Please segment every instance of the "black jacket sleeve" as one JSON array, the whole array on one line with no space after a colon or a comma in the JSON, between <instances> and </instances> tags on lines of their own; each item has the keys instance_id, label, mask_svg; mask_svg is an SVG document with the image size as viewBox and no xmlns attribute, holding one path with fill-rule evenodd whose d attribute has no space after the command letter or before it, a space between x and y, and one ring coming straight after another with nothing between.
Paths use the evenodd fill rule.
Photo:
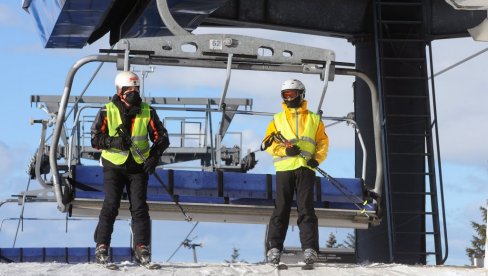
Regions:
<instances>
[{"instance_id":1,"label":"black jacket sleeve","mask_svg":"<svg viewBox=\"0 0 488 276\"><path fill-rule=\"evenodd\" d=\"M106 108L104 107L102 108L101 108L96 117L91 127L91 143L93 148L100 149L108 149L110 146L109 137L107 129L107 125Z\"/></svg>"},{"instance_id":2,"label":"black jacket sleeve","mask_svg":"<svg viewBox=\"0 0 488 276\"><path fill-rule=\"evenodd\" d=\"M150 117L151 117L150 122L148 125L148 130L149 136L153 144L151 148L151 155L161 156L165 150L169 147L170 144L167 130L165 128L159 118L156 111L151 106Z\"/></svg>"}]
</instances>

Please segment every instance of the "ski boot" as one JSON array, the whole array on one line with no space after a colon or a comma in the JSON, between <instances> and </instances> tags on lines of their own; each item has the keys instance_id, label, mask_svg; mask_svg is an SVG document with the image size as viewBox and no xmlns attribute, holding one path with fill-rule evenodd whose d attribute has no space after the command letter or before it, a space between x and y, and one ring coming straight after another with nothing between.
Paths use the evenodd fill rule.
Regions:
<instances>
[{"instance_id":1,"label":"ski boot","mask_svg":"<svg viewBox=\"0 0 488 276\"><path fill-rule=\"evenodd\" d=\"M313 265L316 260L317 260L318 256L317 252L313 249L309 248L304 250L304 263L308 265Z\"/></svg>"},{"instance_id":2,"label":"ski boot","mask_svg":"<svg viewBox=\"0 0 488 276\"><path fill-rule=\"evenodd\" d=\"M95 253L95 257L96 263L100 264L104 264L108 263L109 259L108 253L109 249L109 246L105 244L97 244L96 246Z\"/></svg>"},{"instance_id":3,"label":"ski boot","mask_svg":"<svg viewBox=\"0 0 488 276\"><path fill-rule=\"evenodd\" d=\"M135 249L135 257L138 262L143 265L145 265L149 264L151 260L151 255L148 246L143 244L138 244Z\"/></svg>"},{"instance_id":4,"label":"ski boot","mask_svg":"<svg viewBox=\"0 0 488 276\"><path fill-rule=\"evenodd\" d=\"M267 259L268 263L272 264L277 265L279 264L281 255L281 251L279 249L275 248L271 248L267 253Z\"/></svg>"}]
</instances>

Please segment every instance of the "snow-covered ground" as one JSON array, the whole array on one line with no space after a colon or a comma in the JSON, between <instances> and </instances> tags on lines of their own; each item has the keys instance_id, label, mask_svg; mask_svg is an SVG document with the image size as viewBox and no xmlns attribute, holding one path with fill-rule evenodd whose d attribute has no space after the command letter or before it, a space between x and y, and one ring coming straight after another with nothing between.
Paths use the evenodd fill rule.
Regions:
<instances>
[{"instance_id":1,"label":"snow-covered ground","mask_svg":"<svg viewBox=\"0 0 488 276\"><path fill-rule=\"evenodd\" d=\"M463 276L480 275L488 275L488 269L482 268L454 266L415 266L395 264L379 264L379 263L356 265L348 264L317 264L315 270L309 271L302 271L298 265L290 265L289 269L278 271L272 266L261 264L251 264L243 263L229 264L207 263L202 264L174 263L162 263L163 267L161 270L148 270L128 262L121 264L120 270L116 271L111 271L94 264L75 264L53 263L24 263L0 264L0 275L27 275L31 276L36 275L61 275L65 276L76 275L89 275L93 276L114 275L170 275L174 276L181 275L201 276L220 275L228 276L235 275L302 275L311 276L328 275L332 276L355 275L378 275L385 276L424 275L429 276L446 275L450 276L457 275Z\"/></svg>"}]
</instances>

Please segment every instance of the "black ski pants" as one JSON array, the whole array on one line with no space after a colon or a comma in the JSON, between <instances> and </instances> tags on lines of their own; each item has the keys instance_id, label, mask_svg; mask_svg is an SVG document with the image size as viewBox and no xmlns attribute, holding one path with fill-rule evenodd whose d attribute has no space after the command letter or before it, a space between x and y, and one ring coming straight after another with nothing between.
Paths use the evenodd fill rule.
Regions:
<instances>
[{"instance_id":1,"label":"black ski pants","mask_svg":"<svg viewBox=\"0 0 488 276\"><path fill-rule=\"evenodd\" d=\"M123 168L104 167L104 189L105 195L102 209L99 216L99 221L94 234L94 239L97 244L104 243L110 245L115 220L117 216L124 188L125 187L127 192L132 220L132 229L134 242L137 246L138 243L149 245L150 241L150 222L149 209L146 201L148 180L148 174L144 172L138 173L129 173Z\"/></svg>"},{"instance_id":2,"label":"black ski pants","mask_svg":"<svg viewBox=\"0 0 488 276\"><path fill-rule=\"evenodd\" d=\"M274 248L282 250L288 227L292 203L296 191L296 199L298 216L297 223L300 233L300 242L303 249L311 248L318 252L319 248L318 220L315 214L314 205L314 199L313 195L315 179L315 172L305 167L301 167L297 169L289 171L276 171L276 190L275 207L268 226L267 241L267 250Z\"/></svg>"}]
</instances>

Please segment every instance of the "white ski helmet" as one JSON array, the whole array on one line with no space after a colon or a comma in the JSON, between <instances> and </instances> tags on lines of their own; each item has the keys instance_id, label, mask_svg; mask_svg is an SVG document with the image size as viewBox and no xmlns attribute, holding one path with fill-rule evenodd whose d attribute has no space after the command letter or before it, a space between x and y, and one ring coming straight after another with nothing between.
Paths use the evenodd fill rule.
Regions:
<instances>
[{"instance_id":1,"label":"white ski helmet","mask_svg":"<svg viewBox=\"0 0 488 276\"><path fill-rule=\"evenodd\" d=\"M305 92L305 88L304 84L300 81L296 79L290 79L292 80L287 80L283 83L281 87L281 91L288 90L298 90L304 92Z\"/></svg>"},{"instance_id":2,"label":"white ski helmet","mask_svg":"<svg viewBox=\"0 0 488 276\"><path fill-rule=\"evenodd\" d=\"M300 81L296 79L289 79L291 80L287 80L282 84L281 89L281 94L282 98L285 102L289 102L294 101L296 98L297 100L296 104L300 104L303 100L305 97L305 88L304 84ZM296 95L291 98L286 97L284 93L286 91L288 91L291 90L297 91Z\"/></svg>"},{"instance_id":3,"label":"white ski helmet","mask_svg":"<svg viewBox=\"0 0 488 276\"><path fill-rule=\"evenodd\" d=\"M123 71L119 73L118 73L115 79L115 85L117 89L121 89L124 87L136 86L140 86L140 82L139 77L135 73L128 71Z\"/></svg>"}]
</instances>

